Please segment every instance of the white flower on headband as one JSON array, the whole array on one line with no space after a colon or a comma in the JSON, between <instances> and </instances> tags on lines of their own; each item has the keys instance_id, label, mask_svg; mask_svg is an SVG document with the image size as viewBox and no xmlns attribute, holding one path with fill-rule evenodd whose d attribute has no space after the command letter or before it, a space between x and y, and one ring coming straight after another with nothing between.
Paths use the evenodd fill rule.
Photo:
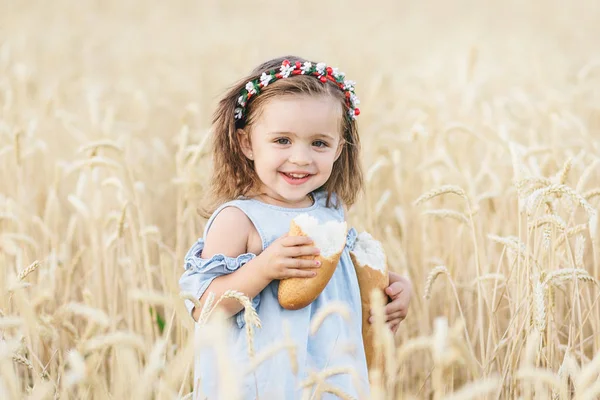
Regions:
<instances>
[{"instance_id":1,"label":"white flower on headband","mask_svg":"<svg viewBox=\"0 0 600 400\"><path fill-rule=\"evenodd\" d=\"M351 80L345 80L344 83L344 90L354 90L354 87L355 85L357 83Z\"/></svg>"},{"instance_id":2,"label":"white flower on headband","mask_svg":"<svg viewBox=\"0 0 600 400\"><path fill-rule=\"evenodd\" d=\"M355 120L356 119L356 115L354 109L349 109L348 111L348 115L351 119Z\"/></svg>"},{"instance_id":3,"label":"white flower on headband","mask_svg":"<svg viewBox=\"0 0 600 400\"><path fill-rule=\"evenodd\" d=\"M244 96L240 96L238 99L238 104L242 106L243 107L245 107L246 103L244 99Z\"/></svg>"},{"instance_id":4,"label":"white flower on headband","mask_svg":"<svg viewBox=\"0 0 600 400\"><path fill-rule=\"evenodd\" d=\"M296 67L290 64L288 65L283 64L280 69L281 74L283 77L284 78L288 78L292 72L295 68Z\"/></svg>"},{"instance_id":5,"label":"white flower on headband","mask_svg":"<svg viewBox=\"0 0 600 400\"><path fill-rule=\"evenodd\" d=\"M260 78L260 82L264 88L265 87L266 87L273 78L272 75L268 74L267 74L263 72Z\"/></svg>"},{"instance_id":6,"label":"white flower on headband","mask_svg":"<svg viewBox=\"0 0 600 400\"><path fill-rule=\"evenodd\" d=\"M360 101L357 96L353 93L351 93L350 96L350 100L354 108L360 104Z\"/></svg>"},{"instance_id":7,"label":"white flower on headband","mask_svg":"<svg viewBox=\"0 0 600 400\"><path fill-rule=\"evenodd\" d=\"M340 78L341 77L343 78L345 74L342 72L340 73L338 68L332 68L332 74L333 76L336 80Z\"/></svg>"},{"instance_id":8,"label":"white flower on headband","mask_svg":"<svg viewBox=\"0 0 600 400\"><path fill-rule=\"evenodd\" d=\"M317 63L316 68L317 72L321 75L325 75L326 71L327 64L326 66L326 64L321 62L322 63Z\"/></svg>"},{"instance_id":9,"label":"white flower on headband","mask_svg":"<svg viewBox=\"0 0 600 400\"><path fill-rule=\"evenodd\" d=\"M234 111L234 118L237 119L242 119L243 115L243 111L242 108L237 107Z\"/></svg>"},{"instance_id":10,"label":"white flower on headband","mask_svg":"<svg viewBox=\"0 0 600 400\"><path fill-rule=\"evenodd\" d=\"M312 68L312 63L307 61L302 65L301 70L303 75L304 74L309 73L311 68Z\"/></svg>"},{"instance_id":11,"label":"white flower on headband","mask_svg":"<svg viewBox=\"0 0 600 400\"><path fill-rule=\"evenodd\" d=\"M248 82L245 87L248 92L248 93L253 95L257 92L253 82Z\"/></svg>"}]
</instances>

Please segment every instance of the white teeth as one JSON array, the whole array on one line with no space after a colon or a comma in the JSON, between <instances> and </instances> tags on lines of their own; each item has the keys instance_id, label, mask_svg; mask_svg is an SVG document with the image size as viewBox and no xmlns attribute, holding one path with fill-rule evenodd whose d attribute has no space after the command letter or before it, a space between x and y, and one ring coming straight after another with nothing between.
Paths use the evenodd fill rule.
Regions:
<instances>
[{"instance_id":1,"label":"white teeth","mask_svg":"<svg viewBox=\"0 0 600 400\"><path fill-rule=\"evenodd\" d=\"M287 175L292 177L295 178L303 178L308 176L308 174L300 175L302 174L287 174Z\"/></svg>"}]
</instances>

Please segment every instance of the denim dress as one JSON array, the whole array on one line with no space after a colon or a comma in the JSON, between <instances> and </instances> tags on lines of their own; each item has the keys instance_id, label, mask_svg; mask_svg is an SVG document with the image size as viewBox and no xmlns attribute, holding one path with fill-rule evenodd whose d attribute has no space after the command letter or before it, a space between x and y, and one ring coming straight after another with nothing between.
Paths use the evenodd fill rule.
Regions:
<instances>
[{"instance_id":1,"label":"denim dress","mask_svg":"<svg viewBox=\"0 0 600 400\"><path fill-rule=\"evenodd\" d=\"M228 335L225 339L232 363L227 375L234 378L244 399L302 399L304 394L303 383L315 372L339 370L325 379L325 383L358 399L367 398L369 394L368 374L362 339L362 320L361 301L357 277L349 254L358 234L352 227L348 233L345 247L335 271L328 284L314 302L299 310L286 310L280 306L277 295L279 280L274 280L251 301L261 321L261 327L254 330L254 351L256 356L273 345L285 339L284 330L288 331L296 347L297 369L295 374L287 350L280 350L265 360L250 374L245 373L249 365L248 349L243 310L228 320ZM312 206L304 208L285 208L268 204L254 199L242 198L225 203L216 210L207 222L204 237L218 213L226 207L236 207L246 214L254 225L261 238L263 251L274 241L289 231L292 219L302 213L307 213L323 222L331 220L344 221L344 214L342 205L326 207L326 192L313 192L314 202ZM208 258L202 258L204 242L201 237L190 249L185 257L184 272L179 281L181 291L189 292L199 298L203 295L212 281L217 277L234 272L256 256L248 252L233 258L218 254ZM205 346L197 348L194 361L194 399L225 399L228 388L222 387L220 365L213 349ZM342 302L350 312L349 320L336 313L327 316L315 333L310 333L311 321L318 312L332 302ZM196 339L206 335L201 325L195 323ZM339 398L330 393L325 393L319 398L332 399ZM193 308L192 301L184 300L189 313ZM351 368L351 373L339 373L340 367ZM338 203L334 194L331 204Z\"/></svg>"}]
</instances>

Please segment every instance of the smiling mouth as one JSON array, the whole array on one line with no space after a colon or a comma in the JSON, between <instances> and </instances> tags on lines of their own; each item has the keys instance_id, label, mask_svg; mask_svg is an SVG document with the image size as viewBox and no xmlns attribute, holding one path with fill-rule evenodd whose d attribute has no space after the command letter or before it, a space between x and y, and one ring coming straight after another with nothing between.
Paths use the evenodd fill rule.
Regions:
<instances>
[{"instance_id":1,"label":"smiling mouth","mask_svg":"<svg viewBox=\"0 0 600 400\"><path fill-rule=\"evenodd\" d=\"M301 185L305 183L310 180L313 175L314 174L300 173L290 173L280 172L281 175L286 182L291 185Z\"/></svg>"},{"instance_id":2,"label":"smiling mouth","mask_svg":"<svg viewBox=\"0 0 600 400\"><path fill-rule=\"evenodd\" d=\"M309 174L303 174L285 173L283 172L281 173L288 177L292 179L303 179L311 175Z\"/></svg>"}]
</instances>

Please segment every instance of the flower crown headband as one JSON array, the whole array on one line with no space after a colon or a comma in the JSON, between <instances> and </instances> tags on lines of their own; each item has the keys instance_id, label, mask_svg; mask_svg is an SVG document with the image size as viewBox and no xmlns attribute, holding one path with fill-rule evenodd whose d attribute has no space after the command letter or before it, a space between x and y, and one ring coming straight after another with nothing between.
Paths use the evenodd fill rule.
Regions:
<instances>
[{"instance_id":1,"label":"flower crown headband","mask_svg":"<svg viewBox=\"0 0 600 400\"><path fill-rule=\"evenodd\" d=\"M260 94L262 88L275 81L297 75L307 75L317 77L321 82L325 83L329 80L338 86L345 94L345 101L348 108L347 116L353 120L361 113L357 107L360 102L354 91L355 81L345 80L345 74L336 68L332 68L323 63L314 64L307 61L303 63L299 62L292 64L287 60L284 60L279 68L263 72L260 78L251 81L247 83L240 93L234 113L235 120L240 120L244 118L246 114L246 106L250 98Z\"/></svg>"}]
</instances>

